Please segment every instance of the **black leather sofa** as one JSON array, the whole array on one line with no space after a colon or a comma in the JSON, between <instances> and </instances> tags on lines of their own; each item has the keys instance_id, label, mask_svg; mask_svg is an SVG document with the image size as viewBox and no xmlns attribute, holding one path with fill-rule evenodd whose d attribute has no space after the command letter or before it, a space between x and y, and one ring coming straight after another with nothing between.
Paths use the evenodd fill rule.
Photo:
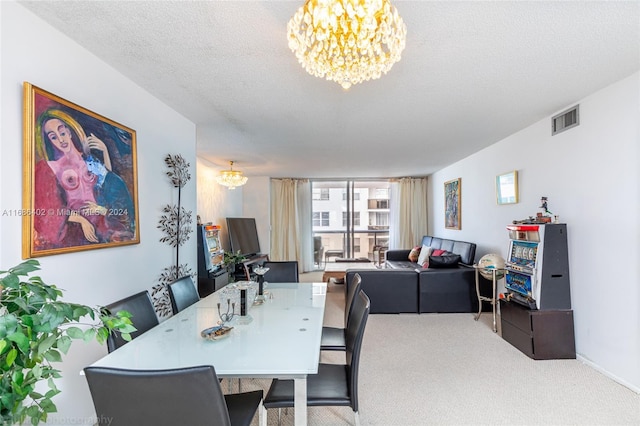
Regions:
<instances>
[{"instance_id":1,"label":"black leather sofa","mask_svg":"<svg viewBox=\"0 0 640 426\"><path fill-rule=\"evenodd\" d=\"M476 244L467 242L443 239L426 235L421 243L436 249L442 249L460 255L460 262L453 267L444 269L436 268L424 268L408 259L411 249L391 250L386 252L385 269L367 270L347 269L345 291L347 291L354 273L359 273L362 278L362 288L371 300L371 313L441 313L478 312L478 302L475 286L475 271L473 267L475 256ZM480 275L480 286L481 294L487 296L491 295L491 283ZM482 309L490 311L492 307L488 304Z\"/></svg>"}]
</instances>

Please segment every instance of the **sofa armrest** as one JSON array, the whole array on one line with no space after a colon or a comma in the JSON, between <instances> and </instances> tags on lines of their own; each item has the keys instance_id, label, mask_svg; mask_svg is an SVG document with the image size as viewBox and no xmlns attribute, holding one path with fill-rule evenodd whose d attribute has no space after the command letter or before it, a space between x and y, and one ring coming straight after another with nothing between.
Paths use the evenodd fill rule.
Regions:
<instances>
[{"instance_id":1,"label":"sofa armrest","mask_svg":"<svg viewBox=\"0 0 640 426\"><path fill-rule=\"evenodd\" d=\"M390 250L386 250L385 256L386 260L395 261L409 261L408 257L411 251L410 249L394 249Z\"/></svg>"},{"instance_id":2,"label":"sofa armrest","mask_svg":"<svg viewBox=\"0 0 640 426\"><path fill-rule=\"evenodd\" d=\"M361 277L361 288L368 296L371 304L370 313L374 314L385 313L418 313L418 274L412 269L407 270L381 269L374 270L370 269L348 269L346 274L345 285L345 292L347 292L355 273L358 273Z\"/></svg>"}]
</instances>

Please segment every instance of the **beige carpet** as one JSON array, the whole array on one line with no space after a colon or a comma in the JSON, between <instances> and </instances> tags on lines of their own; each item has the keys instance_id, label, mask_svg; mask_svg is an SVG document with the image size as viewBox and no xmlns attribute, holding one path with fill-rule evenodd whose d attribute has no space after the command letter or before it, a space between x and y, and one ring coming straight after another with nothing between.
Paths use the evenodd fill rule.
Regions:
<instances>
[{"instance_id":1,"label":"beige carpet","mask_svg":"<svg viewBox=\"0 0 640 426\"><path fill-rule=\"evenodd\" d=\"M359 382L361 424L385 426L440 425L640 425L640 396L579 361L573 360L533 361L491 331L491 314L485 313L477 323L471 314L434 314L370 315L364 339ZM353 424L354 418L351 409L340 407L310 407L308 411L309 425L326 426ZM325 324L338 326L342 325L343 286L330 283L328 290ZM268 388L269 380L242 380L243 389ZM322 353L322 362L344 362L344 356L334 353ZM321 281L321 272L302 275L302 281ZM268 426L277 425L277 410L268 410ZM282 425L293 425L293 410L282 417Z\"/></svg>"}]
</instances>

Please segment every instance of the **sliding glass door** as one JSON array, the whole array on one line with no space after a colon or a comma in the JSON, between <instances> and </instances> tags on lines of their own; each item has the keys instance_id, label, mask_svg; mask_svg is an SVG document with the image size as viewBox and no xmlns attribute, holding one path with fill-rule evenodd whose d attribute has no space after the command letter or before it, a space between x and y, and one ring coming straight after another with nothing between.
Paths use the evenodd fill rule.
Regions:
<instances>
[{"instance_id":1,"label":"sliding glass door","mask_svg":"<svg viewBox=\"0 0 640 426\"><path fill-rule=\"evenodd\" d=\"M312 226L314 241L314 260L316 268L322 269L326 262L334 262L336 258L365 258L377 262L380 254L388 246L389 230L389 189L390 185L388 180L339 180L329 181L319 180L312 182Z\"/></svg>"}]
</instances>

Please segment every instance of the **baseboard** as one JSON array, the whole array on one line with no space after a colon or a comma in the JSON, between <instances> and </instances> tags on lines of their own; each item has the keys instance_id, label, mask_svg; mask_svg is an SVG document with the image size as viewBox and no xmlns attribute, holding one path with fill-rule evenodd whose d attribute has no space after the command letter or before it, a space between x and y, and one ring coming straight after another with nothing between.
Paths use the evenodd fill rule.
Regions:
<instances>
[{"instance_id":1,"label":"baseboard","mask_svg":"<svg viewBox=\"0 0 640 426\"><path fill-rule=\"evenodd\" d=\"M581 362L589 366L609 378L623 386L640 395L640 389L639 387L627 382L619 377L604 369L598 365L578 354L576 354L576 359Z\"/></svg>"}]
</instances>

